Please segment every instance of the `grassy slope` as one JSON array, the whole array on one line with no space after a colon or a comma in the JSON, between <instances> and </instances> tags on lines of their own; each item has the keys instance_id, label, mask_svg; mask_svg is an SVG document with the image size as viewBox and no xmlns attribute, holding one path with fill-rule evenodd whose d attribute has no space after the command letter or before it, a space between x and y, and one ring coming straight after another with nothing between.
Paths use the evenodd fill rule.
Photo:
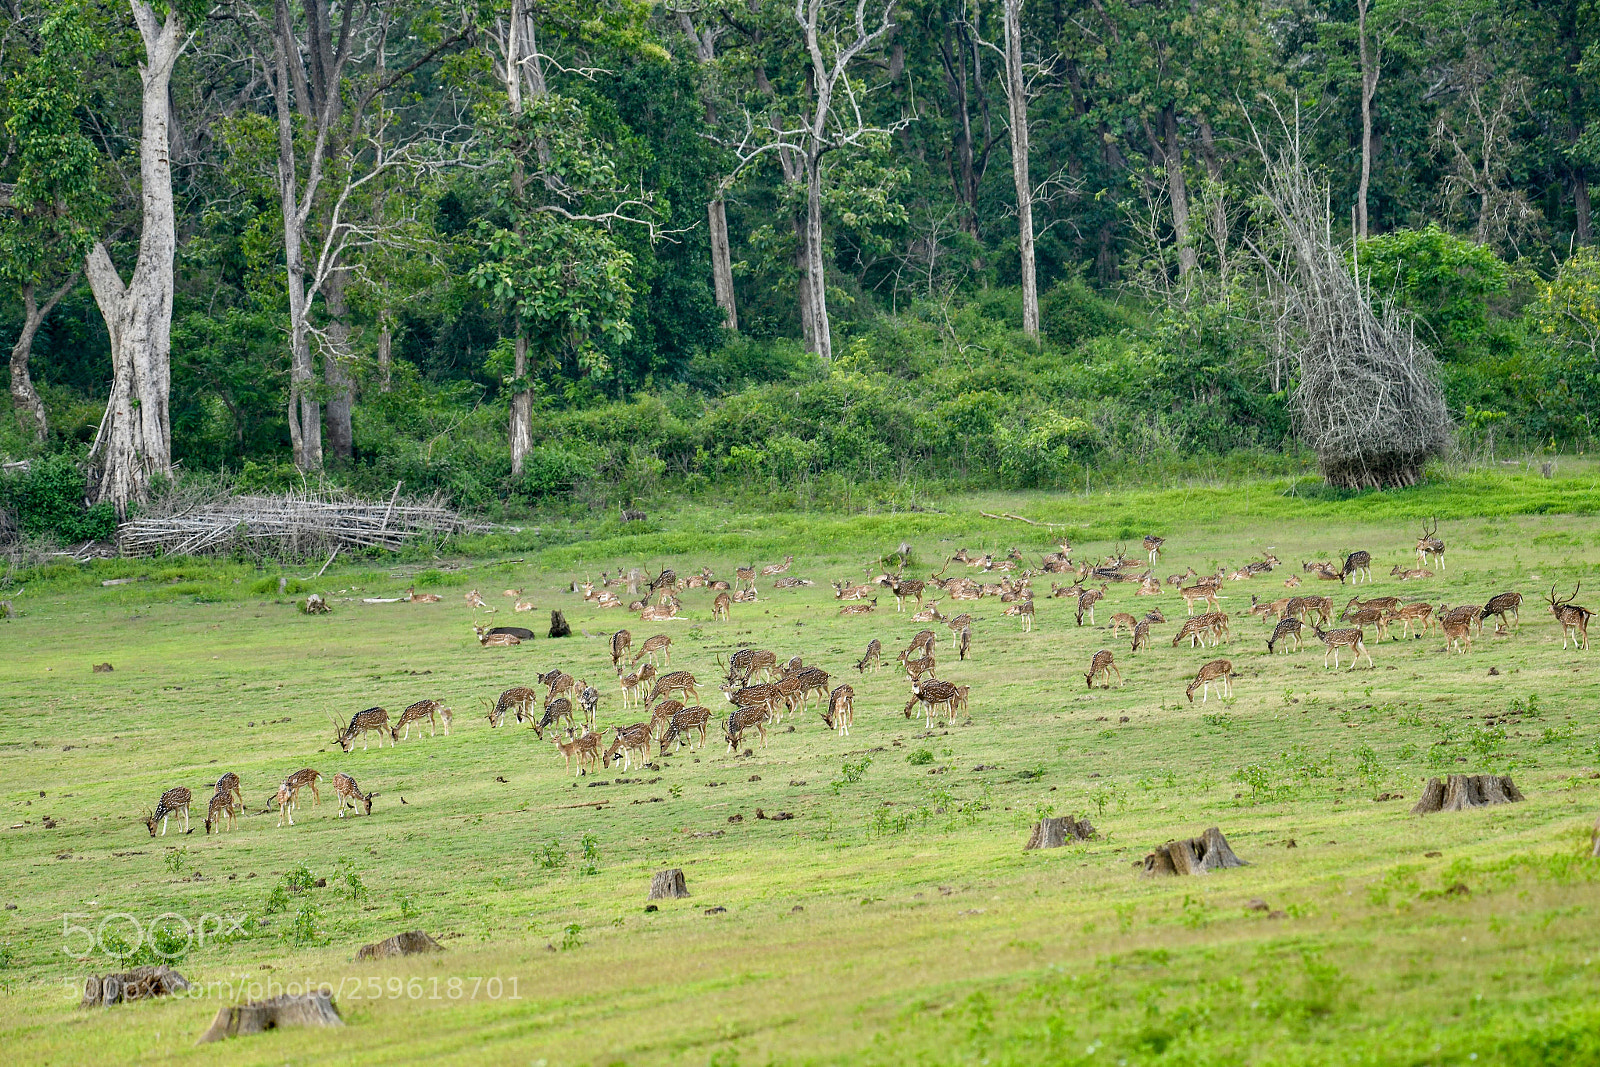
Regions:
<instances>
[{"instance_id":1,"label":"grassy slope","mask_svg":"<svg viewBox=\"0 0 1600 1067\"><path fill-rule=\"evenodd\" d=\"M1469 1062L1565 1062L1595 1051L1594 862L1586 861L1600 728L1591 660L1565 652L1539 591L1593 573L1600 489L1583 469L1553 482L1487 473L1410 493L1331 501L1284 496L1280 485L954 501L944 513L850 518L685 511L646 535L574 537L505 567L478 561L445 579L441 605L337 603L334 615L312 619L248 590L258 575L241 567L122 564L37 582L16 600L24 615L0 629L0 785L8 829L0 831L6 990L0 997L0 1039L19 1062L305 1061L357 1049L362 1062L829 1062ZM1409 559L1416 515L1439 514L1451 554L1447 579L1373 589L1458 602L1517 587L1530 599L1519 636L1484 636L1472 656L1445 656L1437 639L1373 646L1376 671L1325 672L1313 651L1269 660L1260 623L1236 621L1237 700L1190 707L1181 688L1210 653L1170 648L1171 623L1145 654L1073 622L1066 602L1040 600L1037 629L1027 636L989 600L976 605L975 660L939 672L974 686L973 725L926 737L899 714L905 686L888 670L858 680L858 728L848 741L824 732L813 714L749 759L683 751L635 783L588 786L524 729L488 730L478 712L483 699L554 665L598 681L610 674L600 638L482 651L471 640L463 589L520 587L597 636L627 616L589 611L562 590L574 575L627 563L718 569L791 550L815 589L769 593L725 627L707 623L709 596L690 592L673 662L709 679L717 652L747 640L844 674L871 635L892 652L921 627L902 615L838 619L824 579L852 574L905 538L928 560L959 547L1043 549L1046 531L975 516L980 507L1072 524L1080 557L1154 528L1171 538L1160 572L1243 563L1271 545L1286 562L1369 547L1381 573ZM302 862L336 886L341 870L357 869L370 894L359 906L333 888L311 890L247 940L195 950L179 967L193 979L422 979L421 998L339 999L352 1029L333 1034L284 1033L191 1050L217 1005L209 999L77 1013L61 979L90 972L61 955L61 914L261 912L278 877ZM371 820L335 820L326 804L291 830L253 813L237 834L151 840L135 818L167 786L187 784L199 799L221 768L237 770L255 811L281 776L307 763L382 791ZM438 695L458 709L456 734L346 755L330 744L329 715ZM1198 880L1143 881L1132 866L1152 844L1220 824L1250 867ZM1528 803L1419 820L1405 813L1428 774L1493 769L1514 773ZM1020 847L1040 807L1089 814L1102 836L1088 845L1026 856ZM446 955L376 965L351 962L357 944L420 925L446 941ZM320 584L332 595L393 595L406 582L376 571L333 571ZM682 865L695 897L642 912L650 871ZM1127 686L1086 692L1081 671L1097 647L1116 648ZM502 975L502 999L451 1000L450 976ZM1283 587L1272 578L1228 587L1230 611ZM323 945L294 945L287 935L309 900ZM843 761L873 757L860 782L833 787ZM600 722L634 722L606 686ZM102 589L100 576L144 571L158 580ZM1536 692L1538 712L1486 727ZM1149 606L1120 588L1101 613ZM598 843L597 874L583 874L583 835ZM1256 896L1289 915L1271 920L1242 906ZM1378 761L1356 775L1362 743ZM550 841L566 865L543 866Z\"/></svg>"}]
</instances>

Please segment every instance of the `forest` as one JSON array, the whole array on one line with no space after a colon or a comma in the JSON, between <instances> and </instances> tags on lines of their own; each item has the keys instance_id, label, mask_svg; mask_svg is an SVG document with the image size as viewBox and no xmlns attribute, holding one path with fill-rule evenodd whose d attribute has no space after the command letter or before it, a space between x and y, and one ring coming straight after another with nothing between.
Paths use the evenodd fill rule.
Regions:
<instances>
[{"instance_id":1,"label":"forest","mask_svg":"<svg viewBox=\"0 0 1600 1067\"><path fill-rule=\"evenodd\" d=\"M0 316L14 415L0 420L0 523L28 535L92 538L185 479L256 491L322 485L385 498L395 484L486 516L633 505L659 494L762 494L772 507L912 501L932 489L1084 488L1092 481L1311 468L1307 365L1285 333L1305 333L1281 249L1285 165L1366 318L1412 343L1446 420L1413 459L1592 449L1599 397L1600 279L1589 178L1600 175L1600 15L1592 0L1219 0L462 0L7 0L0 49Z\"/></svg>"}]
</instances>

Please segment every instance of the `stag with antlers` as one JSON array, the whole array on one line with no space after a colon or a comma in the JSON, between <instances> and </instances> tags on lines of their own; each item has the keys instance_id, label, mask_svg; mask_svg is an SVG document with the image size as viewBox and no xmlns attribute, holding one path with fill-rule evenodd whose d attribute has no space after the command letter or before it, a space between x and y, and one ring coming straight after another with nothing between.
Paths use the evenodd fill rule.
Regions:
<instances>
[{"instance_id":1,"label":"stag with antlers","mask_svg":"<svg viewBox=\"0 0 1600 1067\"><path fill-rule=\"evenodd\" d=\"M1588 621L1595 613L1572 603L1581 589L1581 583L1578 583L1569 597L1557 599L1555 585L1546 599L1550 605L1552 613L1563 628L1563 650L1567 649L1569 637L1576 649L1587 650L1587 629Z\"/></svg>"},{"instance_id":2,"label":"stag with antlers","mask_svg":"<svg viewBox=\"0 0 1600 1067\"><path fill-rule=\"evenodd\" d=\"M1437 536L1438 523L1436 518L1431 520L1431 525L1424 524L1422 534L1418 537L1415 549L1420 568L1425 568L1430 561L1430 554L1437 563L1441 573L1446 569L1444 557L1446 549L1444 541Z\"/></svg>"}]
</instances>

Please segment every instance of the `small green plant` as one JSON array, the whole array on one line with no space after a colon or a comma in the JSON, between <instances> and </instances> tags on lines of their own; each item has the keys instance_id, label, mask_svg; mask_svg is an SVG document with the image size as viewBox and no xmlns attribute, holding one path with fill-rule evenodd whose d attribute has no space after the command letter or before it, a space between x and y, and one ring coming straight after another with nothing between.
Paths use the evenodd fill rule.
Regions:
<instances>
[{"instance_id":1,"label":"small green plant","mask_svg":"<svg viewBox=\"0 0 1600 1067\"><path fill-rule=\"evenodd\" d=\"M568 860L567 854L560 844L559 839L551 839L547 844L543 846L540 861L540 866L545 869L558 869L565 866Z\"/></svg>"},{"instance_id":2,"label":"small green plant","mask_svg":"<svg viewBox=\"0 0 1600 1067\"><path fill-rule=\"evenodd\" d=\"M1545 745L1563 744L1571 740L1571 731L1563 727L1544 727L1538 743Z\"/></svg>"},{"instance_id":3,"label":"small green plant","mask_svg":"<svg viewBox=\"0 0 1600 1067\"><path fill-rule=\"evenodd\" d=\"M420 909L417 907L415 897L402 891L395 891L395 901L400 910L402 918L410 919L420 916Z\"/></svg>"},{"instance_id":4,"label":"small green plant","mask_svg":"<svg viewBox=\"0 0 1600 1067\"><path fill-rule=\"evenodd\" d=\"M683 788L682 784L675 784L669 787L669 793L673 799L677 799L681 798L683 792Z\"/></svg>"},{"instance_id":5,"label":"small green plant","mask_svg":"<svg viewBox=\"0 0 1600 1067\"><path fill-rule=\"evenodd\" d=\"M1376 751L1369 744L1363 743L1356 747L1354 754L1355 758L1355 772L1358 777L1372 786L1376 786L1382 779L1384 771Z\"/></svg>"},{"instance_id":6,"label":"small green plant","mask_svg":"<svg viewBox=\"0 0 1600 1067\"><path fill-rule=\"evenodd\" d=\"M1226 731L1231 730L1235 725L1235 721L1228 713L1207 713L1202 716L1202 721L1208 726Z\"/></svg>"},{"instance_id":7,"label":"small green plant","mask_svg":"<svg viewBox=\"0 0 1600 1067\"><path fill-rule=\"evenodd\" d=\"M1274 795L1274 786L1273 775L1267 767L1257 763L1251 763L1239 768L1230 776L1230 780L1237 781L1250 787L1252 795L1259 798Z\"/></svg>"},{"instance_id":8,"label":"small green plant","mask_svg":"<svg viewBox=\"0 0 1600 1067\"><path fill-rule=\"evenodd\" d=\"M598 860L600 855L598 847L598 838L592 833L585 833L581 839L582 855L583 864L580 869L580 873L587 876L598 875Z\"/></svg>"},{"instance_id":9,"label":"small green plant","mask_svg":"<svg viewBox=\"0 0 1600 1067\"><path fill-rule=\"evenodd\" d=\"M323 943L322 918L320 907L313 901L306 901L297 911L286 935L295 945L302 947L318 945Z\"/></svg>"},{"instance_id":10,"label":"small green plant","mask_svg":"<svg viewBox=\"0 0 1600 1067\"><path fill-rule=\"evenodd\" d=\"M1480 761L1494 758L1499 752L1507 736L1504 727L1499 725L1487 726L1474 723L1468 730L1466 739L1469 747Z\"/></svg>"},{"instance_id":11,"label":"small green plant","mask_svg":"<svg viewBox=\"0 0 1600 1067\"><path fill-rule=\"evenodd\" d=\"M1097 786L1091 793L1089 799L1095 806L1098 816L1103 818L1107 807L1114 804L1120 813L1125 803L1125 799L1115 783L1105 782Z\"/></svg>"},{"instance_id":12,"label":"small green plant","mask_svg":"<svg viewBox=\"0 0 1600 1067\"><path fill-rule=\"evenodd\" d=\"M872 763L871 755L863 755L860 760L854 762L846 761L842 763L840 777L833 781L832 786L835 792L840 791L844 785L859 783Z\"/></svg>"},{"instance_id":13,"label":"small green plant","mask_svg":"<svg viewBox=\"0 0 1600 1067\"><path fill-rule=\"evenodd\" d=\"M584 943L581 936L583 929L582 925L575 922L567 925L564 930L560 947L562 951L570 951L579 947Z\"/></svg>"},{"instance_id":14,"label":"small green plant","mask_svg":"<svg viewBox=\"0 0 1600 1067\"><path fill-rule=\"evenodd\" d=\"M368 899L368 890L359 872L348 860L340 859L336 867L337 876L343 883L344 892L349 896L352 907L358 907Z\"/></svg>"},{"instance_id":15,"label":"small green plant","mask_svg":"<svg viewBox=\"0 0 1600 1067\"><path fill-rule=\"evenodd\" d=\"M923 748L914 751L907 756L907 762L914 766L922 766L931 764L934 760L934 754L931 749Z\"/></svg>"},{"instance_id":16,"label":"small green plant","mask_svg":"<svg viewBox=\"0 0 1600 1067\"><path fill-rule=\"evenodd\" d=\"M175 849L169 849L165 855L164 862L167 870L175 874L181 873L187 865L187 847L179 847Z\"/></svg>"},{"instance_id":17,"label":"small green plant","mask_svg":"<svg viewBox=\"0 0 1600 1067\"><path fill-rule=\"evenodd\" d=\"M315 879L308 867L302 864L281 876L279 882L269 893L263 911L268 914L287 910L290 905L292 897L302 894L314 887Z\"/></svg>"}]
</instances>

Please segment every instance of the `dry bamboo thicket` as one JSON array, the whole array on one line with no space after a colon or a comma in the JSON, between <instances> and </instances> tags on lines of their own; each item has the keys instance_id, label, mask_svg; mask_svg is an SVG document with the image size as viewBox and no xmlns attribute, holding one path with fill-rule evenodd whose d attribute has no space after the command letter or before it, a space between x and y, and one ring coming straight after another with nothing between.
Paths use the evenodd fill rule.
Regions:
<instances>
[{"instance_id":1,"label":"dry bamboo thicket","mask_svg":"<svg viewBox=\"0 0 1600 1067\"><path fill-rule=\"evenodd\" d=\"M1432 352L1416 336L1411 320L1398 309L1385 305L1375 312L1369 287L1334 239L1328 185L1309 168L1301 154L1299 130L1283 123L1283 143L1273 151L1258 143L1268 170L1261 189L1275 240L1259 251L1270 280L1270 339L1279 356L1298 371L1293 403L1297 433L1318 455L1320 472L1331 486L1354 489L1410 486L1420 481L1424 462L1448 448L1452 428Z\"/></svg>"},{"instance_id":2,"label":"dry bamboo thicket","mask_svg":"<svg viewBox=\"0 0 1600 1067\"><path fill-rule=\"evenodd\" d=\"M369 548L396 549L413 542L436 543L468 528L468 522L437 500L400 501L397 494L386 501L362 501L334 493L287 493L280 496L253 495L239 496L226 495L184 504L166 513L142 514L118 527L117 542L120 553L129 557L242 552L281 559L323 558L335 550Z\"/></svg>"}]
</instances>

